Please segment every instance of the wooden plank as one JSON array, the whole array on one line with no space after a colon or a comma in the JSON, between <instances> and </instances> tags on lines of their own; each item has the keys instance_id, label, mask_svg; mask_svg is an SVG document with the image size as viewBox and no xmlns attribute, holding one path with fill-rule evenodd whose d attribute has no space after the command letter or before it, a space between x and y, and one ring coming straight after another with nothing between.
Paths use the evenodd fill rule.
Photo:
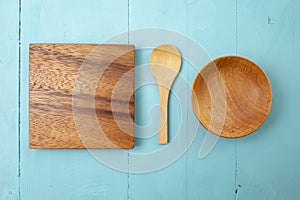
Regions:
<instances>
[{"instance_id":1,"label":"wooden plank","mask_svg":"<svg viewBox=\"0 0 300 200\"><path fill-rule=\"evenodd\" d=\"M0 145L0 199L18 199L19 197L18 158L19 143L18 142L18 117L19 113L18 104L18 92L19 88L18 83L19 78L18 73L19 73L18 54L18 17L19 4L17 0L11 1L0 1L0 22L1 26L0 43L0 96L1 94L0 103L0 138L1 136Z\"/></svg>"},{"instance_id":2,"label":"wooden plank","mask_svg":"<svg viewBox=\"0 0 300 200\"><path fill-rule=\"evenodd\" d=\"M141 126L149 125L152 129L137 129L135 135L144 136L147 132L155 136L148 138L135 138L137 147L129 151L133 153L129 155L129 169L133 171L137 167L133 164L135 160L134 153L141 154L145 157L151 158L153 152L158 151L164 148L168 148L177 134L184 134L188 131L186 125L183 125L180 131L181 120L186 120L187 111L181 111L181 106L186 106L180 104L181 99L187 99L188 94L186 85L181 85L178 77L187 77L187 69L186 60L182 65L179 73L172 86L169 98L169 120L168 134L169 140L169 144L165 145L157 145L158 137L159 112L155 112L155 109L151 110L154 105L159 105L159 93L156 85L149 85L139 88L135 94L136 98L135 102L137 106L135 110L135 115L136 123ZM167 167L159 170L153 167L154 172L137 174L129 174L129 199L186 199L186 164L187 158L184 156ZM183 1L177 0L170 3L166 1L152 0L143 1L129 0L130 8L130 30L148 27L153 27L169 29L184 33L186 34L186 22L187 11L184 9L187 4ZM146 67L142 64L148 64L152 49L147 48L137 52L136 70L140 67ZM147 70L142 70L144 74L136 74L135 79L141 81L134 84L138 85L143 83L143 77L146 77ZM180 141L179 145L174 147L174 151L184 145L186 141ZM130 42L135 40L134 36L129 34ZM145 38L144 41L151 41L153 38ZM158 157L156 163L163 162ZM137 49L141 47L136 44ZM153 162L146 165L153 165ZM148 72L151 74L150 67ZM174 46L178 48L174 42ZM164 156L169 157L165 153Z\"/></svg>"},{"instance_id":3,"label":"wooden plank","mask_svg":"<svg viewBox=\"0 0 300 200\"><path fill-rule=\"evenodd\" d=\"M186 33L205 47L213 58L229 54L235 54L235 14L238 13L238 53L255 61L264 68L271 80L274 94L274 102L270 117L257 133L238 140L237 162L235 162L235 146L236 140L220 139L210 155L202 161L197 158L204 134L199 134L185 156L167 168L153 173L135 175L117 172L100 164L84 150L28 150L28 143L28 97L28 56L29 42L100 43L110 36L126 30L128 22L127 1L99 1L93 0L85 3L69 0L57 1L34 1L23 0L22 5L22 21L21 120L21 199L129 199L186 199L298 199L299 176L297 172L299 167L299 147L297 143L299 136L297 128L299 108L300 97L298 93L300 81L297 55L299 54L300 28L297 22L299 18L299 2L278 0L274 1L238 1L239 10L235 10L235 1L187 1L187 4L169 4L161 1L152 3L148 2L129 1L131 28L151 26L173 29ZM14 160L16 139L12 139L1 143L5 153L1 153L9 165L1 165L1 179L6 181L0 188L4 195L12 191L12 199L16 199L15 190L9 190L16 179L11 176L16 170ZM138 121L146 124L149 120L148 116L143 114L153 104L158 102L158 98L155 94L155 87L150 90L137 91L136 97ZM5 109L3 128L8 123L12 125L0 132L10 138L16 129L15 123L12 123L16 116L13 98L2 98L1 109ZM157 141L155 137L146 141L139 138L137 152L155 150ZM5 83L13 84L17 76L14 68L10 68L14 72L2 71L1 81L8 79ZM5 87L4 94L15 93L18 84ZM195 75L192 71L181 71L192 82ZM177 117L173 110L172 132L176 129ZM9 16L6 3L0 16ZM9 56L9 62L16 62L12 66L18 67L14 56ZM141 56L138 60L148 63L148 56ZM1 43L6 44L10 42L5 35ZM183 64L183 70L187 70L188 64ZM175 105L173 96L170 104ZM17 15L17 9L10 13ZM11 111L11 115L6 114L6 110ZM4 52L11 47L10 43ZM1 60L4 54L0 54Z\"/></svg>"},{"instance_id":4,"label":"wooden plank","mask_svg":"<svg viewBox=\"0 0 300 200\"><path fill-rule=\"evenodd\" d=\"M175 162L165 168L151 173L143 174L129 174L129 199L136 199L234 199L235 181L235 141L226 139L220 139L218 143L209 156L203 160L199 160L198 155L201 144L204 138L205 129L203 127L200 132L196 137L194 142L185 154ZM130 1L130 28L133 29L147 27L154 27L163 28L174 30L187 35L196 40L199 44L203 45L212 57L217 57L227 53L235 54L235 22L235 5L235 1L225 2L221 1L190 1L186 2L180 1L176 1L171 4L163 1ZM135 115L139 125L144 125L149 123L149 110L153 104L159 103L158 92L156 88L148 86L149 87L141 88L136 92L136 104L144 107L137 107ZM184 106L191 107L190 103L190 99L187 99L188 104L179 106L174 94L171 94L169 107L170 125L170 143L178 132L178 128L181 120L190 120L194 115L191 109L188 113L180 113L180 106ZM157 137L143 139L137 138L136 141L138 147L129 151L133 152L146 154L150 152L159 150L166 147L157 145ZM195 69L184 59L180 75L186 78L191 84L196 76ZM173 88L179 101L189 97L190 89L180 84L175 80ZM137 68L142 64L148 63L151 51L144 50L144 52L137 55L138 59L136 63ZM183 127L181 134L189 134L192 130L188 127ZM134 158L130 155L129 166L130 169L134 169L133 163ZM181 145L185 145L186 141L182 141ZM152 115L152 121L157 119ZM136 135L142 135L142 133L136 133ZM175 21L173 16L177 16ZM130 41L135 38L130 37ZM141 14L144 18L140 18ZM176 42L172 45L176 46ZM219 166L223 167L219 170Z\"/></svg>"},{"instance_id":5,"label":"wooden plank","mask_svg":"<svg viewBox=\"0 0 300 200\"><path fill-rule=\"evenodd\" d=\"M213 146L212 151L205 157L199 160L199 151L205 140L207 132L201 125L199 132L187 153L187 172L186 191L187 195L186 199L235 199L235 183L236 161L235 157L236 153L235 144L235 140L223 138L219 138L215 146ZM188 35L204 48L209 56L213 59L225 55L234 55L236 51L236 0L230 0L229 1L217 0L209 1L203 0L201 1L192 1L187 5L188 15L187 23ZM192 84L198 72L191 66L188 72L188 80ZM192 120L195 116L191 108L188 114L188 120ZM195 66L201 68L208 63L203 63L202 66ZM191 107L191 103L187 106ZM192 131L189 127L188 131Z\"/></svg>"},{"instance_id":6,"label":"wooden plank","mask_svg":"<svg viewBox=\"0 0 300 200\"><path fill-rule=\"evenodd\" d=\"M30 148L133 148L134 144L134 130L132 118L126 115L128 111L132 117L134 114L134 98L127 99L126 93L133 94L134 77L134 73L130 73L134 67L134 45L128 45L66 44L30 44L30 51ZM93 127L88 127L89 121L93 120L93 112L96 112L98 122L102 129L103 134L99 132ZM118 81L126 74L130 74L126 76L126 81L116 97L113 97L113 93L116 89ZM114 114L120 116L119 119L127 130L122 130L115 121ZM74 116L74 109L79 118L77 123L84 123L79 120L86 120L84 126L76 126ZM112 101L118 101L118 108L112 108ZM95 106L88 103L90 98L95 98ZM76 79L78 86L78 91L74 91ZM100 80L98 81L97 73L102 73ZM75 105L73 101L79 101L79 105ZM83 132L77 129L88 129ZM93 87L97 86L96 92Z\"/></svg>"},{"instance_id":7,"label":"wooden plank","mask_svg":"<svg viewBox=\"0 0 300 200\"><path fill-rule=\"evenodd\" d=\"M127 6L127 2L119 0L115 1L104 1L92 0L88 2L65 0L48 0L44 1L34 0L22 0L22 10L21 14L22 28L21 85L21 161L21 176L20 191L22 199L42 199L46 200L55 199L107 199L109 200L126 198L127 194L128 183L127 174L119 172L109 168L102 164L96 159L86 150L42 150L33 150L28 148L29 139L29 43L78 43L82 44L87 43L95 44L102 43L110 37L120 32L127 31L128 17Z\"/></svg>"},{"instance_id":8,"label":"wooden plank","mask_svg":"<svg viewBox=\"0 0 300 200\"><path fill-rule=\"evenodd\" d=\"M299 103L300 99L299 90L300 81L299 77L300 69L299 52L300 54L300 26L298 22L300 18L299 10L300 6L299 1L290 0L286 1L281 0L271 1L239 1L238 6L238 53L251 59L261 66L269 77L272 86L273 94L273 103L270 115L264 125L255 133L239 140L238 145L238 172L237 181L240 186L238 189L238 199L299 199L300 192L296 189L300 187L300 174L298 173L300 165L299 150L300 150L299 141L300 137L298 129L300 108Z\"/></svg>"}]
</instances>

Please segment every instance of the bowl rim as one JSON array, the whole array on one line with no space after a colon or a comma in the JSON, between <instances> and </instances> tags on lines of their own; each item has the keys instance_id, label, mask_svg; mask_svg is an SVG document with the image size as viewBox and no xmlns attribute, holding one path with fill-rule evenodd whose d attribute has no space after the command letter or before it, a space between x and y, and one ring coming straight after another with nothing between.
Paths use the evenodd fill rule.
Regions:
<instances>
[{"instance_id":1,"label":"bowl rim","mask_svg":"<svg viewBox=\"0 0 300 200\"><path fill-rule=\"evenodd\" d=\"M219 57L218 57L212 60L203 66L202 68L197 74L194 79L191 89L191 96L190 94L191 104L193 112L197 119L204 128L209 132L221 137L226 138L232 139L237 138L241 138L251 134L258 130L265 122L269 116L270 114L273 103L273 95L272 86L270 80L266 74L258 64L247 58L241 56L235 55L227 55ZM212 63L213 63L218 60L224 59L227 58L235 58L244 60L253 64L254 64L261 73L265 78L267 81L269 88L270 96L270 100L271 100L268 105L268 109L266 113L267 113L263 120L262 120L260 125L249 132L240 136L230 137L226 135L219 134L210 130L209 129L200 119L196 113L194 108L192 100L193 100L193 96L195 89L194 91L196 81L198 78L207 67Z\"/></svg>"}]
</instances>

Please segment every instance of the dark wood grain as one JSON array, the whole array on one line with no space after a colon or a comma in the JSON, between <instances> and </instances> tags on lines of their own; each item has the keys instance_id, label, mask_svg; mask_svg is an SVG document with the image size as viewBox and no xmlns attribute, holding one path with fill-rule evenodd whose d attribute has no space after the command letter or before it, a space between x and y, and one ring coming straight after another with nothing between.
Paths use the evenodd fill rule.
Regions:
<instances>
[{"instance_id":1,"label":"dark wood grain","mask_svg":"<svg viewBox=\"0 0 300 200\"><path fill-rule=\"evenodd\" d=\"M134 45L129 45L66 44L30 44L30 110L30 148L134 148L134 126L133 122L134 110L134 100L133 96L134 74L132 73L134 66ZM95 105L85 104L78 108L84 119L93 120L91 114L94 107L98 122L106 137L93 131L87 131L88 134L80 135L75 125L72 104L72 98L81 98L81 100L95 98ZM93 69L95 68L103 70L103 74L96 84L97 88L93 90L91 81L95 75L91 72L86 72L82 78L78 74L81 66ZM118 82L127 73L126 81L118 95L113 101L117 103L112 114L112 97L115 87ZM73 96L75 79L80 78L80 95ZM115 123L114 116L119 119L119 124ZM87 122L85 131L90 129ZM128 91L132 94L128 99ZM121 129L119 125L126 127Z\"/></svg>"}]
</instances>

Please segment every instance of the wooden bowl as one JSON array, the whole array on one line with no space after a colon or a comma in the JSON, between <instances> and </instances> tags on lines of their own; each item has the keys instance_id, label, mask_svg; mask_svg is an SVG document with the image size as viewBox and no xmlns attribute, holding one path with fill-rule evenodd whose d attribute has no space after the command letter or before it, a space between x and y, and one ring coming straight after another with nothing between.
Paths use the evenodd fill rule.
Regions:
<instances>
[{"instance_id":1,"label":"wooden bowl","mask_svg":"<svg viewBox=\"0 0 300 200\"><path fill-rule=\"evenodd\" d=\"M260 67L253 62L245 58L237 56L224 56L216 59L207 64L199 73L195 79L192 88L192 93L191 98L193 110L200 123L209 131L222 137L231 138L236 138L245 136L257 130L263 123L269 114L272 103L272 90L269 79Z\"/></svg>"}]
</instances>

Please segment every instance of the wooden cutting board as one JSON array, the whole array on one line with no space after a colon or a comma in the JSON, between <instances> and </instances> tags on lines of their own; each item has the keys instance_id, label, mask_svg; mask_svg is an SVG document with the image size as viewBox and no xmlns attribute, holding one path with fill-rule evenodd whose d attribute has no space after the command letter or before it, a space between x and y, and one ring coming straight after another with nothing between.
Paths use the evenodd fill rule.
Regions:
<instances>
[{"instance_id":1,"label":"wooden cutting board","mask_svg":"<svg viewBox=\"0 0 300 200\"><path fill-rule=\"evenodd\" d=\"M134 111L134 45L78 44L30 44L30 83L29 87L30 91L30 147L35 149L46 148L130 148L134 148L134 125L133 121ZM95 119L98 124L101 128L102 132L90 126ZM95 85L93 81L99 71L101 74ZM74 118L74 110L76 110L76 116L81 117L82 121ZM89 103L90 98L94 100L94 105ZM113 102L116 102L114 108L112 109ZM118 90L117 95L113 92ZM123 79L122 84L118 83ZM75 107L73 102L77 102ZM85 69L87 72L82 74ZM128 98L128 91L130 94Z\"/></svg>"}]
</instances>

